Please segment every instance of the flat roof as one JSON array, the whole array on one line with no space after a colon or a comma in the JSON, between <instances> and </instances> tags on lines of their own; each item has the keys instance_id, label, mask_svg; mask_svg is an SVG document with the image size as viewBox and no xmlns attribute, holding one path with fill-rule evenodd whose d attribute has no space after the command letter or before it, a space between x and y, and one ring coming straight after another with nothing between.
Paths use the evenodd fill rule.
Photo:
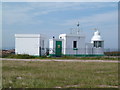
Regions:
<instances>
[{"instance_id":1,"label":"flat roof","mask_svg":"<svg viewBox=\"0 0 120 90\"><path fill-rule=\"evenodd\" d=\"M66 36L70 37L68 36L73 37L85 37L85 35L83 34L60 34L59 37L61 36L68 37Z\"/></svg>"},{"instance_id":2,"label":"flat roof","mask_svg":"<svg viewBox=\"0 0 120 90\"><path fill-rule=\"evenodd\" d=\"M40 34L15 34L15 37L18 38L37 38L44 37L44 35Z\"/></svg>"}]
</instances>

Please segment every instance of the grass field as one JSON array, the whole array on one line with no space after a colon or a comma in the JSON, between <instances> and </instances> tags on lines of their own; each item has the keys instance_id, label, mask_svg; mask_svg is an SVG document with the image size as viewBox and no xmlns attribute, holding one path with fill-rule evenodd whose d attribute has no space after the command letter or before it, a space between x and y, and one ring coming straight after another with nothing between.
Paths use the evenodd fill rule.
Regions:
<instances>
[{"instance_id":1,"label":"grass field","mask_svg":"<svg viewBox=\"0 0 120 90\"><path fill-rule=\"evenodd\" d=\"M2 69L3 69L2 75L3 81L2 79L3 87L4 88L44 88L117 88L118 84L118 65L117 63L113 63L93 62L54 62L56 61L48 62L43 62L21 61L3 61L3 65Z\"/></svg>"},{"instance_id":2,"label":"grass field","mask_svg":"<svg viewBox=\"0 0 120 90\"><path fill-rule=\"evenodd\" d=\"M84 60L118 60L119 57L120 59L120 56L111 56L113 55L109 56L83 56L85 55L81 56L65 56L57 57L43 56L39 57L41 56L33 56L26 54L16 54L18 55L14 54L2 54L2 58L8 58L21 59L71 59Z\"/></svg>"}]
</instances>

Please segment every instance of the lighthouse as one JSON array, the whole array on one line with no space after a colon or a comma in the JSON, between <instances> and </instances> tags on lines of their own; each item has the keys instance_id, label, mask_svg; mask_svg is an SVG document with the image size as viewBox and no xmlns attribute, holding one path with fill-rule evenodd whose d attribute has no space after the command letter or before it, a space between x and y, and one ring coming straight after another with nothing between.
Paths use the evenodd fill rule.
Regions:
<instances>
[{"instance_id":1,"label":"lighthouse","mask_svg":"<svg viewBox=\"0 0 120 90\"><path fill-rule=\"evenodd\" d=\"M101 36L99 31L97 29L94 33L94 34L91 40L91 44L93 45L93 54L103 55L104 53L104 41Z\"/></svg>"},{"instance_id":2,"label":"lighthouse","mask_svg":"<svg viewBox=\"0 0 120 90\"><path fill-rule=\"evenodd\" d=\"M66 33L60 34L58 38L53 37L52 39L49 39L49 42L45 36L46 35L38 34L15 34L15 53L18 54L27 54L35 56L43 56L47 54L45 53L49 53L50 56L58 56L58 57L63 55L70 56L100 56L104 55L104 41L102 37L101 36L100 32L96 29L95 28L95 32L94 32L90 42L87 43L85 42L86 36L80 29L79 26L79 22L77 25L77 28L73 29L71 33ZM46 45L49 43L49 47Z\"/></svg>"}]
</instances>

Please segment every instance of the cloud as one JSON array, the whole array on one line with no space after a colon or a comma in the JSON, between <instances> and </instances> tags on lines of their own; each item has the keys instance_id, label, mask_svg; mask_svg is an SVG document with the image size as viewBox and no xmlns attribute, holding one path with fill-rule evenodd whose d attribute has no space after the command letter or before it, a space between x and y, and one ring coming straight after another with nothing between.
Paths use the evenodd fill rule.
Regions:
<instances>
[{"instance_id":1,"label":"cloud","mask_svg":"<svg viewBox=\"0 0 120 90\"><path fill-rule=\"evenodd\" d=\"M116 7L116 4L114 3L110 3L106 5L105 3L100 3L96 2L92 3L88 2L90 3L80 2L82 3L74 2L58 2L54 3L56 2L52 3L46 3L48 2L44 3L40 2L42 3L33 3L29 4L29 7L31 7L35 9L39 9L38 8L40 9L39 12L35 12L34 15L43 15L55 12L64 11L73 10L77 10L82 11L80 10L94 9L96 10L97 9L108 7Z\"/></svg>"},{"instance_id":2,"label":"cloud","mask_svg":"<svg viewBox=\"0 0 120 90\"><path fill-rule=\"evenodd\" d=\"M86 31L87 35L87 36L86 40L89 41L92 35L91 32L93 32L92 29L95 28L99 29L102 33L102 35L105 41L105 48L115 48L115 47L117 48L118 43L117 45L118 40L117 42L118 36L118 12L116 9L115 11L111 11L103 13L95 14L89 15L91 16L86 16L75 19L63 20L64 21L60 23L56 23L62 27L64 26L67 27L67 26L73 28L75 28L77 24L78 20L80 24L80 29L84 31ZM113 43L115 44L110 44Z\"/></svg>"},{"instance_id":3,"label":"cloud","mask_svg":"<svg viewBox=\"0 0 120 90\"><path fill-rule=\"evenodd\" d=\"M52 3L51 2L47 3L49 2L44 3L44 2L37 3L31 2L33 3L3 3L3 23L10 25L11 24L17 24L15 23L19 24L17 23L22 24L33 24L42 23L44 22L38 19L36 19L37 16L46 15L50 13L58 12L61 11L65 11L69 10L70 11L75 10L79 10L79 11L81 10L96 9L108 7L116 7L116 4L112 3L107 5L102 3L80 3L76 2L78 3L72 2L73 3L64 2L54 3L56 2Z\"/></svg>"},{"instance_id":4,"label":"cloud","mask_svg":"<svg viewBox=\"0 0 120 90\"><path fill-rule=\"evenodd\" d=\"M119 0L68 0L70 1L66 0L44 0L44 2L119 2ZM2 2L43 2L43 0L5 0Z\"/></svg>"},{"instance_id":5,"label":"cloud","mask_svg":"<svg viewBox=\"0 0 120 90\"><path fill-rule=\"evenodd\" d=\"M82 24L88 27L89 26L97 26L103 24L103 25L106 24L111 24L109 23L114 24L118 22L118 11L113 11L109 12L97 14L91 15L92 16L87 16L80 18L76 19L72 19L63 21L63 23L59 25L68 26L72 26L78 22L78 21Z\"/></svg>"},{"instance_id":6,"label":"cloud","mask_svg":"<svg viewBox=\"0 0 120 90\"><path fill-rule=\"evenodd\" d=\"M90 39L92 34L88 32L91 30L88 30L89 27L91 28L92 27L93 28L101 25L101 27L105 29L102 30L105 30L102 35L105 36L105 42L108 44L104 44L109 47L111 47L112 46L111 41L112 43L116 43L117 42L116 39L117 36L115 36L117 28L117 16L118 18L117 9L117 3L88 3L84 2L80 3L71 2L73 3L63 2L56 3L44 2L37 3L31 2L33 3L27 3L24 2L20 3L3 3L3 26L6 28L3 28L5 33L3 41L6 43L2 43L7 46L5 47L10 47L10 42L12 47L13 45L14 47L14 33L40 33L38 32L44 33L50 35L59 35L59 33L67 32L66 29L71 28L71 26L74 26L79 21L81 26L86 27L84 28L89 31L87 31L88 35L87 36L90 41ZM69 18L67 18L66 11L71 12L75 12L73 11L79 12L79 15L75 15L78 17L74 19L73 19L72 15L68 15ZM52 14L53 15L54 13L58 13L54 15L58 15L58 16L52 18L50 15ZM63 11L62 18L62 20L60 15L59 11ZM82 11L86 11L84 14L81 14ZM100 10L102 10L105 9L104 12L100 12ZM21 27L22 25L26 25L26 27ZM87 11L94 11L92 12L87 12ZM114 44L113 47L116 47ZM95 11L99 10L98 11L98 12ZM86 28L87 26L88 28L87 29ZM111 35L115 34L114 35L114 36ZM47 22L47 27L46 25ZM109 36L108 34L109 31Z\"/></svg>"},{"instance_id":7,"label":"cloud","mask_svg":"<svg viewBox=\"0 0 120 90\"><path fill-rule=\"evenodd\" d=\"M33 8L29 7L25 7L24 3L23 5L18 5L18 7L15 3L13 6L8 4L3 4L3 9L2 13L3 11L2 17L3 15L3 24L11 25L12 24L31 24L42 23L42 21L38 20L35 21L33 17L35 16L31 15L33 14L28 12L31 10L33 10Z\"/></svg>"}]
</instances>

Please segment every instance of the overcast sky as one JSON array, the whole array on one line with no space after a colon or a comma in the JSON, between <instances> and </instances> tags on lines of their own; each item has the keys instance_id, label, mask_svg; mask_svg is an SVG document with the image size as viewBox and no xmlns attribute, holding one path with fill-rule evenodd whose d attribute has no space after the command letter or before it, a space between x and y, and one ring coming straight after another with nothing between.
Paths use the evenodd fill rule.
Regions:
<instances>
[{"instance_id":1,"label":"overcast sky","mask_svg":"<svg viewBox=\"0 0 120 90\"><path fill-rule=\"evenodd\" d=\"M14 39L14 34L36 34L40 33L41 34L45 34L48 38L52 38L52 36L55 36L57 38L59 34L64 33L69 33L71 28L75 28L78 21L79 21L80 25L80 29L85 33L86 37L86 42L90 42L91 39L94 31L93 28L98 28L101 33L101 35L105 41L105 48L117 48L118 46L118 3L116 2L69 2L60 2L56 3L52 2L15 2L4 2L2 8L3 21L2 22L3 26L2 31L3 29L3 48L6 49L14 48L15 38Z\"/></svg>"}]
</instances>

